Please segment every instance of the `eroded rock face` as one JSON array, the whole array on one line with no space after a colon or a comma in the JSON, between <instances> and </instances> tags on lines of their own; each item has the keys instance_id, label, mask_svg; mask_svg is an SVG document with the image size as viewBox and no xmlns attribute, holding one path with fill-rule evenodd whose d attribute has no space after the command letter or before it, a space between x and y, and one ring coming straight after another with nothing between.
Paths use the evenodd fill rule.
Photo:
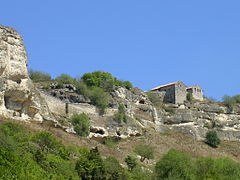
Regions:
<instances>
[{"instance_id":1,"label":"eroded rock face","mask_svg":"<svg viewBox=\"0 0 240 180\"><path fill-rule=\"evenodd\" d=\"M163 126L172 130L180 131L193 137L199 140L204 140L207 132L210 130L213 130L217 132L219 137L221 140L240 141L240 114L236 111L237 112L228 113L228 110L226 106L214 103L195 102L197 103L187 103L180 107L171 107L172 111L171 113L166 112L159 115L162 116L164 125Z\"/></svg>"},{"instance_id":2,"label":"eroded rock face","mask_svg":"<svg viewBox=\"0 0 240 180\"><path fill-rule=\"evenodd\" d=\"M6 118L22 120L31 120L42 121L45 119L52 119L51 113L49 111L47 105L41 96L38 90L36 90L32 82L28 77L27 64L27 54L23 43L22 38L14 29L0 25L0 118Z\"/></svg>"}]
</instances>

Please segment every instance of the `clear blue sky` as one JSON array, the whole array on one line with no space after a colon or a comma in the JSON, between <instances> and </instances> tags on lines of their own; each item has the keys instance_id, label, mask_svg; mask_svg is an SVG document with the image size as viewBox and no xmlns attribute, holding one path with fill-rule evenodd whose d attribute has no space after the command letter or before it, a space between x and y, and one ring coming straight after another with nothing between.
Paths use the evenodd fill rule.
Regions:
<instances>
[{"instance_id":1,"label":"clear blue sky","mask_svg":"<svg viewBox=\"0 0 240 180\"><path fill-rule=\"evenodd\" d=\"M136 86L142 89L147 90L159 85L181 80L187 85L198 84L204 88L206 95L220 100L224 94L233 95L240 93L240 82L239 78L240 60L240 0L203 0L199 1L187 0L86 0L43 0L39 1L27 0L6 0L1 2L0 19L0 24L10 26L18 30L24 38L29 57L29 68L50 73L53 77L65 73L75 76L80 76L85 73L100 70L110 72L119 79L131 81Z\"/></svg>"}]
</instances>

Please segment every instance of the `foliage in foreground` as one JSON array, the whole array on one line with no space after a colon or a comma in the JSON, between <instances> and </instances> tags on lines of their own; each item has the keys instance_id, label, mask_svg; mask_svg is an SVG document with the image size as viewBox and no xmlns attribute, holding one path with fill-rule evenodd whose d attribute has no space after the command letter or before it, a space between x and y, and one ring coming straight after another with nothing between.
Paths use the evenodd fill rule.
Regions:
<instances>
[{"instance_id":1,"label":"foliage in foreground","mask_svg":"<svg viewBox=\"0 0 240 180\"><path fill-rule=\"evenodd\" d=\"M96 147L90 150L83 148L73 146L69 147L66 146L54 136L51 133L43 131L34 133L27 130L21 126L15 123L4 123L0 125L0 179L27 180L47 180L51 179L58 180L77 180L81 179L88 180L149 180L153 179L164 180L205 180L209 179L214 180L233 180L240 179L240 164L228 158L221 158L217 159L211 158L200 158L194 159L187 154L176 150L171 150L156 163L154 174L151 169L142 167L136 158L129 156L125 159L126 164L129 168L123 168L115 157L110 157L104 159Z\"/></svg>"},{"instance_id":2,"label":"foliage in foreground","mask_svg":"<svg viewBox=\"0 0 240 180\"><path fill-rule=\"evenodd\" d=\"M161 180L162 179L176 179L193 180L195 176L194 166L192 160L190 156L182 152L175 150L170 150L169 152L158 161L155 168L156 170L156 175L157 179Z\"/></svg>"},{"instance_id":3,"label":"foliage in foreground","mask_svg":"<svg viewBox=\"0 0 240 180\"><path fill-rule=\"evenodd\" d=\"M49 132L44 131L33 133L25 129L17 123L5 123L0 125L0 179L33 180L37 180L41 179L46 180L50 179L59 180L76 180L80 179L91 180L125 180L129 179L136 180L138 179L139 170L137 171L131 172L121 166L117 159L111 157L103 159L96 147L90 150L73 146L71 147L66 147L65 145Z\"/></svg>"},{"instance_id":4,"label":"foliage in foreground","mask_svg":"<svg viewBox=\"0 0 240 180\"><path fill-rule=\"evenodd\" d=\"M175 150L170 150L167 154L162 157L156 164L155 169L155 175L157 180L214 180L233 180L240 179L240 164L230 159L226 158L203 158L193 159L187 154L183 152Z\"/></svg>"}]
</instances>

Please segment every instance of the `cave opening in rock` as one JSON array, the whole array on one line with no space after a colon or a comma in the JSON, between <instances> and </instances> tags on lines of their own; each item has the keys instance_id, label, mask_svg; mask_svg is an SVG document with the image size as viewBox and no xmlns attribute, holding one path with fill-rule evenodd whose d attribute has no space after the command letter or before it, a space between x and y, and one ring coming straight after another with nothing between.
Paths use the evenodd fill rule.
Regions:
<instances>
[{"instance_id":1,"label":"cave opening in rock","mask_svg":"<svg viewBox=\"0 0 240 180\"><path fill-rule=\"evenodd\" d=\"M90 130L91 134L92 133L103 135L105 134L105 131L103 129L95 128L92 127Z\"/></svg>"},{"instance_id":2,"label":"cave opening in rock","mask_svg":"<svg viewBox=\"0 0 240 180\"><path fill-rule=\"evenodd\" d=\"M121 133L118 131L115 133L119 136L121 136Z\"/></svg>"},{"instance_id":3,"label":"cave opening in rock","mask_svg":"<svg viewBox=\"0 0 240 180\"><path fill-rule=\"evenodd\" d=\"M9 99L11 99L7 96L4 96L4 103L6 108L9 109Z\"/></svg>"}]
</instances>

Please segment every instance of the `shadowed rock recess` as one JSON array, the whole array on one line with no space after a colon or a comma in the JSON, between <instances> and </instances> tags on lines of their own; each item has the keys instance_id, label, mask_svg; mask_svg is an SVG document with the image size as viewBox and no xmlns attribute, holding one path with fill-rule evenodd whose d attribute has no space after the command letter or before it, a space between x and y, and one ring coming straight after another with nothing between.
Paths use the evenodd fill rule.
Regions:
<instances>
[{"instance_id":1,"label":"shadowed rock recess","mask_svg":"<svg viewBox=\"0 0 240 180\"><path fill-rule=\"evenodd\" d=\"M27 54L23 43L22 38L14 29L0 25L0 117L3 119L11 119L28 121L32 120L41 122L44 120L52 120L52 117L47 105L41 96L38 90L34 86L32 82L28 77L27 64Z\"/></svg>"}]
</instances>

